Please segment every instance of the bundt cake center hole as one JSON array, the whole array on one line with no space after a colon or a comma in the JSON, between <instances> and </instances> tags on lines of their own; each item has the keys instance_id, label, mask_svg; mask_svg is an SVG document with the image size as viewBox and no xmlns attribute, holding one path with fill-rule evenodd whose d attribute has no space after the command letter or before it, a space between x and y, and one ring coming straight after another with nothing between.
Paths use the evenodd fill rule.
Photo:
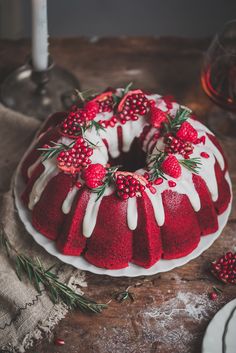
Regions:
<instances>
[{"instance_id":1,"label":"bundt cake center hole","mask_svg":"<svg viewBox=\"0 0 236 353\"><path fill-rule=\"evenodd\" d=\"M140 144L138 140L134 140L129 151L127 152L121 152L119 157L114 159L110 157L109 162L112 166L121 165L120 169L118 170L125 171L134 172L139 169L144 168L146 164L146 154L142 149Z\"/></svg>"}]
</instances>

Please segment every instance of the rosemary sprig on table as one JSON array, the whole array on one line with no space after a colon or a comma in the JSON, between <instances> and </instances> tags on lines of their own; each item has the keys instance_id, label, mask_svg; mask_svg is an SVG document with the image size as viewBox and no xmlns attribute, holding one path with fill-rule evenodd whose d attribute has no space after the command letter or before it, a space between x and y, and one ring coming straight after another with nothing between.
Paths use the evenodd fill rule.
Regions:
<instances>
[{"instance_id":1,"label":"rosemary sprig on table","mask_svg":"<svg viewBox=\"0 0 236 353\"><path fill-rule=\"evenodd\" d=\"M0 224L0 246L14 263L16 273L20 281L25 277L27 277L39 293L44 289L48 294L53 303L63 302L70 308L78 308L83 311L96 313L100 313L107 305L98 303L77 293L71 288L59 280L57 275L52 270L55 266L46 269L39 258L33 259L17 251L10 242L2 224Z\"/></svg>"}]
</instances>

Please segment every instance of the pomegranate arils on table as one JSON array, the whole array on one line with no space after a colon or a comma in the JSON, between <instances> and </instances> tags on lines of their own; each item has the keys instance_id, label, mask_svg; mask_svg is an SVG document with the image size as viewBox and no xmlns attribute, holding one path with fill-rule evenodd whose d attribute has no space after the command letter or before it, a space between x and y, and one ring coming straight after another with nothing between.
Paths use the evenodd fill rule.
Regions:
<instances>
[{"instance_id":1,"label":"pomegranate arils on table","mask_svg":"<svg viewBox=\"0 0 236 353\"><path fill-rule=\"evenodd\" d=\"M216 277L221 281L225 283L236 284L236 253L234 254L231 252L227 252L226 254L222 256L217 260L211 263L211 271L214 275Z\"/></svg>"}]
</instances>

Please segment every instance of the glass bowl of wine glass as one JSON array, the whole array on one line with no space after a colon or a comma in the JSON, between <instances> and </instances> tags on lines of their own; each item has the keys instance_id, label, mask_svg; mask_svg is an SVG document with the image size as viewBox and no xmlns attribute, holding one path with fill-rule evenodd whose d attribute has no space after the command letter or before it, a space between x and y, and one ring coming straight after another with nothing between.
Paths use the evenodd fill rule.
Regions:
<instances>
[{"instance_id":1,"label":"glass bowl of wine glass","mask_svg":"<svg viewBox=\"0 0 236 353\"><path fill-rule=\"evenodd\" d=\"M211 43L204 57L201 78L202 87L206 93L216 105L212 110L208 122L211 129L218 135L222 137L236 138L236 20L231 21L226 23L222 29L222 30L217 33Z\"/></svg>"}]
</instances>

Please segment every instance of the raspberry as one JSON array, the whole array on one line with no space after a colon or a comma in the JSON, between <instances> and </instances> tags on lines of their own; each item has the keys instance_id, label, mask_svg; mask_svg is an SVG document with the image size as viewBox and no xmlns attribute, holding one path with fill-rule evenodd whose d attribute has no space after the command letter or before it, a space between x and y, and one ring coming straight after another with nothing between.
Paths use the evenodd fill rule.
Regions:
<instances>
[{"instance_id":1,"label":"raspberry","mask_svg":"<svg viewBox=\"0 0 236 353\"><path fill-rule=\"evenodd\" d=\"M116 182L117 194L121 199L126 200L131 197L140 196L145 189L145 186L141 184L139 180L135 177L131 175L132 174L126 175L118 174L116 177Z\"/></svg>"},{"instance_id":2,"label":"raspberry","mask_svg":"<svg viewBox=\"0 0 236 353\"><path fill-rule=\"evenodd\" d=\"M67 173L73 174L77 173L83 168L87 167L91 162L92 161L88 158L93 154L93 149L89 147L87 142L81 137L79 137L72 148L60 152L57 158L58 163L58 167L62 170Z\"/></svg>"},{"instance_id":3,"label":"raspberry","mask_svg":"<svg viewBox=\"0 0 236 353\"><path fill-rule=\"evenodd\" d=\"M192 125L185 121L181 126L177 133L176 134L177 137L185 141L196 143L198 138L198 136L197 132L192 126Z\"/></svg>"},{"instance_id":4,"label":"raspberry","mask_svg":"<svg viewBox=\"0 0 236 353\"><path fill-rule=\"evenodd\" d=\"M84 107L85 111L89 112L90 114L94 114L96 115L99 111L99 104L95 101L90 101L86 103Z\"/></svg>"},{"instance_id":5,"label":"raspberry","mask_svg":"<svg viewBox=\"0 0 236 353\"><path fill-rule=\"evenodd\" d=\"M139 117L138 115L144 116L148 112L149 102L145 95L144 94L141 90L136 90L134 91L129 91L122 99L118 106L118 116L122 124L123 124L127 123L125 122L131 120L136 121Z\"/></svg>"},{"instance_id":6,"label":"raspberry","mask_svg":"<svg viewBox=\"0 0 236 353\"><path fill-rule=\"evenodd\" d=\"M179 139L170 134L166 134L164 141L166 144L165 148L165 152L169 154L170 153L178 153L182 155L183 155L184 158L188 159L189 157L193 152L193 146L190 142L186 142Z\"/></svg>"},{"instance_id":7,"label":"raspberry","mask_svg":"<svg viewBox=\"0 0 236 353\"><path fill-rule=\"evenodd\" d=\"M178 178L181 174L181 167L177 159L174 155L169 155L162 163L161 167L164 173L169 175L174 178Z\"/></svg>"},{"instance_id":8,"label":"raspberry","mask_svg":"<svg viewBox=\"0 0 236 353\"><path fill-rule=\"evenodd\" d=\"M153 105L150 109L150 124L156 128L160 128L162 123L167 121L167 113L162 111L162 110L154 106Z\"/></svg>"},{"instance_id":9,"label":"raspberry","mask_svg":"<svg viewBox=\"0 0 236 353\"><path fill-rule=\"evenodd\" d=\"M101 164L97 163L98 164L92 164L90 165L84 170L83 177L87 186L90 188L97 188L97 187L102 185L103 184L103 180L106 174L106 169Z\"/></svg>"}]
</instances>

